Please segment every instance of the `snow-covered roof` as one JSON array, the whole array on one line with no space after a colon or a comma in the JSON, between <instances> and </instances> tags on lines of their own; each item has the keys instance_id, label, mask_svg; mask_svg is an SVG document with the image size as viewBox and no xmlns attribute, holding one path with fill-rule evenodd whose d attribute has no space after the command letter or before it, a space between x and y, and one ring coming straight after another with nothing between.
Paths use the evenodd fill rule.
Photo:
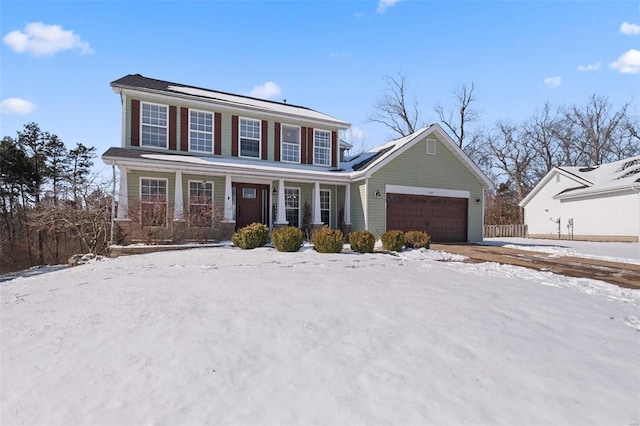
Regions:
<instances>
[{"instance_id":1,"label":"snow-covered roof","mask_svg":"<svg viewBox=\"0 0 640 426\"><path fill-rule=\"evenodd\" d=\"M192 86L155 79L136 74L130 74L110 83L113 88L134 90L158 93L175 96L185 96L225 107L249 110L260 113L293 117L304 120L310 120L322 122L344 129L349 127L350 123L335 118L323 113L301 106L240 95Z\"/></svg>"},{"instance_id":2,"label":"snow-covered roof","mask_svg":"<svg viewBox=\"0 0 640 426\"><path fill-rule=\"evenodd\" d=\"M614 162L593 167L560 167L560 169L577 176L591 183L585 187L569 190L557 195L559 199L596 193L612 192L629 189L633 187L640 188L640 156L636 156Z\"/></svg>"},{"instance_id":3,"label":"snow-covered roof","mask_svg":"<svg viewBox=\"0 0 640 426\"><path fill-rule=\"evenodd\" d=\"M640 188L640 156L637 156L598 166L587 166L583 167L575 166L570 166L554 167L530 192L518 205L525 206L556 174L560 174L572 179L576 182L576 187L565 189L553 197L556 199L564 199L593 194L613 192L628 190L632 188Z\"/></svg>"}]
</instances>

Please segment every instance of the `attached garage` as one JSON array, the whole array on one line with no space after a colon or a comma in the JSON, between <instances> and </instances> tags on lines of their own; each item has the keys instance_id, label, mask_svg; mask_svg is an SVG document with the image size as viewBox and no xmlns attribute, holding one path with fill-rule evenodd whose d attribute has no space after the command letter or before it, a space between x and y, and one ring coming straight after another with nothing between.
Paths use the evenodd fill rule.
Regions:
<instances>
[{"instance_id":1,"label":"attached garage","mask_svg":"<svg viewBox=\"0 0 640 426\"><path fill-rule=\"evenodd\" d=\"M423 231L431 235L433 242L466 242L468 226L468 199L462 198L445 197L387 193L387 199L386 222L388 230L412 231L411 230Z\"/></svg>"}]
</instances>

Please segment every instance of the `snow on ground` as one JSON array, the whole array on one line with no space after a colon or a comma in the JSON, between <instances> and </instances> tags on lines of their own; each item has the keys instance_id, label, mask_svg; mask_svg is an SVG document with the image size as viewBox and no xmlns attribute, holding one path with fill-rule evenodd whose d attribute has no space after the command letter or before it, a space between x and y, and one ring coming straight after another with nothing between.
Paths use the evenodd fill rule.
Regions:
<instances>
[{"instance_id":1,"label":"snow on ground","mask_svg":"<svg viewBox=\"0 0 640 426\"><path fill-rule=\"evenodd\" d=\"M165 252L111 259L0 283L1 425L132 425L147 424L170 425L217 424L249 425L358 424L628 425L640 422L640 333L640 292L599 282L491 263L467 264L434 260L448 258L446 254L418 249L396 254L320 254L308 248L298 253L280 253L270 248L242 251L229 246Z\"/></svg>"},{"instance_id":2,"label":"snow on ground","mask_svg":"<svg viewBox=\"0 0 640 426\"><path fill-rule=\"evenodd\" d=\"M627 242L598 242L567 240L555 240L520 238L485 238L482 244L489 245L493 245L529 251L535 251L549 254L553 257L563 257L572 256L610 261L636 264L640 264L640 244Z\"/></svg>"}]
</instances>

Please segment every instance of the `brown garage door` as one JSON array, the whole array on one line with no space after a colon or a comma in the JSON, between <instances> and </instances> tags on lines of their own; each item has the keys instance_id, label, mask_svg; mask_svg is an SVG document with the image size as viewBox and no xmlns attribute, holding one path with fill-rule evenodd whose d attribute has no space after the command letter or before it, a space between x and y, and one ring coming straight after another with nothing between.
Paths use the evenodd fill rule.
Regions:
<instances>
[{"instance_id":1,"label":"brown garage door","mask_svg":"<svg viewBox=\"0 0 640 426\"><path fill-rule=\"evenodd\" d=\"M456 198L398 194L387 194L387 209L386 216L387 230L399 230L406 231L415 230L427 232L434 242L467 242L468 206L468 200L464 198Z\"/></svg>"}]
</instances>

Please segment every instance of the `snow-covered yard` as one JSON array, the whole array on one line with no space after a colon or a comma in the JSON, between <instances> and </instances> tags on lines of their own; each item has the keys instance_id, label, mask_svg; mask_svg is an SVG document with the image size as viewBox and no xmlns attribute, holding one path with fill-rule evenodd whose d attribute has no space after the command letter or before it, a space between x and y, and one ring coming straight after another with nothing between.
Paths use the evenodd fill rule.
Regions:
<instances>
[{"instance_id":1,"label":"snow-covered yard","mask_svg":"<svg viewBox=\"0 0 640 426\"><path fill-rule=\"evenodd\" d=\"M413 250L394 255L320 254L309 249L291 254L264 248L248 251L218 247L124 257L1 282L1 425L140 424L192 425L197 424L267 425L346 424L493 424L512 425L569 424L628 425L640 422L640 292L586 279L567 278L547 273L490 263L472 265L438 260L452 258L439 252Z\"/></svg>"}]
</instances>

